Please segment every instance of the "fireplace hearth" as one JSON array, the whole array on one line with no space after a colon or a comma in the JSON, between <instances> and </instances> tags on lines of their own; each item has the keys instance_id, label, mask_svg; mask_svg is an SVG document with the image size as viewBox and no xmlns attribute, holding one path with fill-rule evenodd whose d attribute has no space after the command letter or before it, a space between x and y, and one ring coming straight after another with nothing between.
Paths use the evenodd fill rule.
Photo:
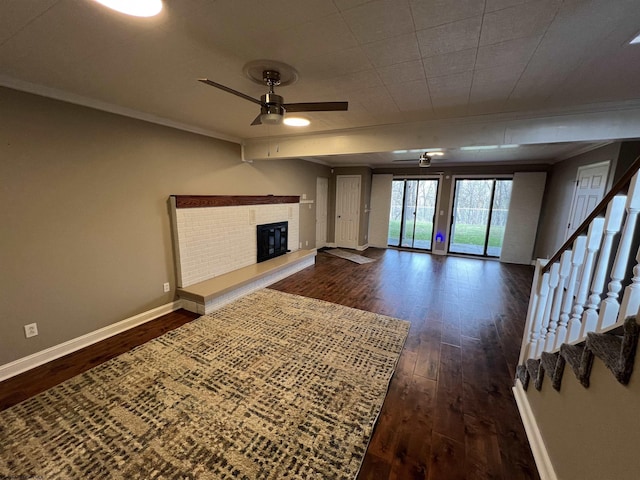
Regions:
<instances>
[{"instance_id":1,"label":"fireplace hearth","mask_svg":"<svg viewBox=\"0 0 640 480\"><path fill-rule=\"evenodd\" d=\"M264 261L287 253L288 221L257 225L257 264Z\"/></svg>"}]
</instances>

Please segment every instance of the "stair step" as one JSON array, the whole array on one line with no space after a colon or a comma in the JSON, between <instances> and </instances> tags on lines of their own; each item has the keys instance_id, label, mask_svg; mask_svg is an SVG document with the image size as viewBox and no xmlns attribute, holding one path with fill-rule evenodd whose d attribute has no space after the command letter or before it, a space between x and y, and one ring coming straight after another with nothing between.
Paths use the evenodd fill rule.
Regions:
<instances>
[{"instance_id":1,"label":"stair step","mask_svg":"<svg viewBox=\"0 0 640 480\"><path fill-rule=\"evenodd\" d=\"M593 354L582 342L581 344L575 345L563 344L560 350L560 354L571 367L576 377L584 388L589 388L589 379L593 362Z\"/></svg>"},{"instance_id":2,"label":"stair step","mask_svg":"<svg viewBox=\"0 0 640 480\"><path fill-rule=\"evenodd\" d=\"M640 328L636 322L635 317L630 317L625 320L623 327L624 335L617 335L609 333L601 334L590 332L587 336L587 348L600 358L611 371L619 382L624 385L628 384L630 377L632 373Z\"/></svg>"},{"instance_id":3,"label":"stair step","mask_svg":"<svg viewBox=\"0 0 640 480\"><path fill-rule=\"evenodd\" d=\"M540 372L540 359L528 359L526 362L526 367L528 372L530 376L534 381L534 386L537 390L541 390L543 376L543 372Z\"/></svg>"},{"instance_id":4,"label":"stair step","mask_svg":"<svg viewBox=\"0 0 640 480\"><path fill-rule=\"evenodd\" d=\"M516 369L516 376L521 382L523 386L524 390L527 390L529 384L530 376L525 365L518 365Z\"/></svg>"},{"instance_id":5,"label":"stair step","mask_svg":"<svg viewBox=\"0 0 640 480\"><path fill-rule=\"evenodd\" d=\"M551 379L553 388L559 392L566 361L561 357L559 353L555 353L543 352L541 355L541 362L542 368Z\"/></svg>"}]
</instances>

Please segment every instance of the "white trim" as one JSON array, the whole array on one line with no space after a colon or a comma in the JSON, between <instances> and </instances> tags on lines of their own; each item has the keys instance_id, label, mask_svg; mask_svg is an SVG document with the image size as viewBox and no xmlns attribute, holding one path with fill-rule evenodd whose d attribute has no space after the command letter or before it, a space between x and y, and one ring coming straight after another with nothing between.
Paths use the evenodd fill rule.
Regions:
<instances>
[{"instance_id":1,"label":"white trim","mask_svg":"<svg viewBox=\"0 0 640 480\"><path fill-rule=\"evenodd\" d=\"M182 302L177 300L110 325L30 355L0 366L0 381L2 381L32 369L66 355L118 334L182 308Z\"/></svg>"},{"instance_id":2,"label":"white trim","mask_svg":"<svg viewBox=\"0 0 640 480\"><path fill-rule=\"evenodd\" d=\"M38 95L111 113L193 133L218 139L238 144L242 144L240 138L216 131L176 121L169 118L162 117L129 108L119 105L109 103L42 85L28 82L5 75L0 73L0 85L17 90ZM242 162L246 161L244 157L244 146L242 150Z\"/></svg>"},{"instance_id":3,"label":"white trim","mask_svg":"<svg viewBox=\"0 0 640 480\"><path fill-rule=\"evenodd\" d=\"M369 248L369 244L367 243L368 244L360 245L356 246L356 250L361 251L363 251Z\"/></svg>"},{"instance_id":4,"label":"white trim","mask_svg":"<svg viewBox=\"0 0 640 480\"><path fill-rule=\"evenodd\" d=\"M516 385L512 388L519 412L525 428L526 433L538 470L541 480L558 480L545 445L534 415L530 407L526 393L519 380L516 380Z\"/></svg>"},{"instance_id":5,"label":"white trim","mask_svg":"<svg viewBox=\"0 0 640 480\"><path fill-rule=\"evenodd\" d=\"M327 242L325 245L325 247L332 248L337 248L337 244L334 242Z\"/></svg>"}]
</instances>

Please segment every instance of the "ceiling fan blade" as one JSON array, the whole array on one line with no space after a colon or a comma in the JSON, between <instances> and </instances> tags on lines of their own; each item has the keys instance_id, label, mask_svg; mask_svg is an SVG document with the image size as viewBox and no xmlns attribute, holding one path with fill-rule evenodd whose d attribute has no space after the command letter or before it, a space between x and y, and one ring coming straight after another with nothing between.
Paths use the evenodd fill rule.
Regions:
<instances>
[{"instance_id":1,"label":"ceiling fan blade","mask_svg":"<svg viewBox=\"0 0 640 480\"><path fill-rule=\"evenodd\" d=\"M257 125L261 125L262 123L261 119L262 113L260 113L254 120L251 124L251 126Z\"/></svg>"},{"instance_id":2,"label":"ceiling fan blade","mask_svg":"<svg viewBox=\"0 0 640 480\"><path fill-rule=\"evenodd\" d=\"M348 110L348 102L312 102L308 103L298 103L284 104L283 106L287 112L302 112L325 111L344 111Z\"/></svg>"},{"instance_id":3,"label":"ceiling fan blade","mask_svg":"<svg viewBox=\"0 0 640 480\"><path fill-rule=\"evenodd\" d=\"M214 82L208 79L199 79L197 80L203 83L215 87L229 93L233 94L246 100L250 101L259 105L263 105L261 101L250 96L230 88L216 82Z\"/></svg>"}]
</instances>

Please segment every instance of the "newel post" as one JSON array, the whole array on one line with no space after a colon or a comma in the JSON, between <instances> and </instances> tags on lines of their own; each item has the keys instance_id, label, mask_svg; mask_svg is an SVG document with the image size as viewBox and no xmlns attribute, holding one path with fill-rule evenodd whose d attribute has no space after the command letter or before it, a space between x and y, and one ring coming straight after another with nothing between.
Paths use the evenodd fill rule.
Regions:
<instances>
[{"instance_id":1,"label":"newel post","mask_svg":"<svg viewBox=\"0 0 640 480\"><path fill-rule=\"evenodd\" d=\"M627 214L610 277L607 296L602 303L598 320L598 328L602 329L613 325L617 322L620 305L618 299L619 293L622 288L621 282L624 277L629 259L632 240L635 232L635 228L638 214L640 211L640 186L638 185L639 177L637 172L632 178L627 195L626 208Z\"/></svg>"}]
</instances>

